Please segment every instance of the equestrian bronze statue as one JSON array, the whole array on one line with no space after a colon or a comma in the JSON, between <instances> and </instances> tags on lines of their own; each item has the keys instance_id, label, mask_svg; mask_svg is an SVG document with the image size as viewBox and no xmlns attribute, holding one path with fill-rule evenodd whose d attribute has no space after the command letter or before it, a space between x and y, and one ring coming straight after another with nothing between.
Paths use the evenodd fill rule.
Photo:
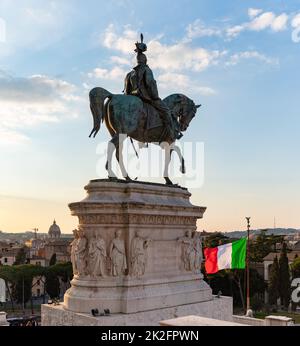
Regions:
<instances>
[{"instance_id":1,"label":"equestrian bronze statue","mask_svg":"<svg viewBox=\"0 0 300 346\"><path fill-rule=\"evenodd\" d=\"M183 94L173 94L162 100L159 97L157 86L153 73L147 64L147 59L144 53L147 49L146 45L143 41L143 35L141 35L141 42L136 42L137 64L126 76L125 81L124 94L113 94L101 87L97 87L91 90L89 95L90 99L90 108L93 116L94 126L89 136L95 137L99 130L103 120L112 138L108 144L106 169L110 180L118 179L112 170L112 159L114 151L116 151L116 155L123 177L127 180L131 180L128 175L124 165L122 154L123 141L128 137L142 143L155 143L161 146L165 151L165 160L164 177L167 185L173 185L168 175L168 169L172 151L177 153L181 161L181 172L185 174L185 168L184 161L179 147L175 145L176 140L182 137L182 132L186 131L191 121L194 117L200 105L196 105L193 101Z\"/></svg>"}]
</instances>

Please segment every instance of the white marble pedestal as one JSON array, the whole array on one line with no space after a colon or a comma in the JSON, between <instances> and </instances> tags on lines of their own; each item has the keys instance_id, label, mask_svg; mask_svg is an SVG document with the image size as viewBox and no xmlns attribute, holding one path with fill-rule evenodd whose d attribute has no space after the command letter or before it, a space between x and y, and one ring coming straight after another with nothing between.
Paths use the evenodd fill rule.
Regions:
<instances>
[{"instance_id":1,"label":"white marble pedestal","mask_svg":"<svg viewBox=\"0 0 300 346\"><path fill-rule=\"evenodd\" d=\"M194 315L226 321L232 322L232 297L221 297L220 298L214 297L211 300L199 303L178 306L170 308L157 309L149 311L127 314L112 314L111 316L95 317L87 313L77 313L65 310L63 304L57 306L51 305L42 305L41 314L43 326L159 326L160 321L185 316Z\"/></svg>"},{"instance_id":2,"label":"white marble pedestal","mask_svg":"<svg viewBox=\"0 0 300 346\"><path fill-rule=\"evenodd\" d=\"M190 201L191 194L184 188L149 183L101 180L92 180L85 188L87 192L86 198L80 202L69 204L72 214L79 218L80 243L81 255L73 258L79 270L71 282L71 288L65 293L63 306L43 306L42 323L49 325L58 318L48 319L61 313L72 320L78 318L83 322L92 319L91 310L97 308L100 312L108 308L115 318L113 324L128 324L130 320L138 321L141 312L149 323L172 317L177 311L198 306L199 311L210 311L208 317L213 317L211 309L216 310L222 300L214 300L209 286L203 281L202 276L196 264L196 257L191 251L197 239L190 236L196 229L197 219L202 218L206 208L192 205ZM112 318L102 317L101 323L113 322ZM100 249L95 251L93 246L97 238ZM159 311L165 311L159 318L155 317ZM107 257L101 256L99 251L106 252ZM94 261L96 253L100 262Z\"/></svg>"},{"instance_id":3,"label":"white marble pedestal","mask_svg":"<svg viewBox=\"0 0 300 346\"><path fill-rule=\"evenodd\" d=\"M6 315L7 315L6 312L0 312L0 327L5 326L9 326L9 323L7 322Z\"/></svg>"}]
</instances>

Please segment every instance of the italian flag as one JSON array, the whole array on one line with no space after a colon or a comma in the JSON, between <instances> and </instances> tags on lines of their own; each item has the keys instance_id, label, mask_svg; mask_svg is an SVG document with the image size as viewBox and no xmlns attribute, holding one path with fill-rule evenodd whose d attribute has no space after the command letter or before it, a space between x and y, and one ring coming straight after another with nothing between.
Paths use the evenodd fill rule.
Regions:
<instances>
[{"instance_id":1,"label":"italian flag","mask_svg":"<svg viewBox=\"0 0 300 346\"><path fill-rule=\"evenodd\" d=\"M239 240L228 244L227 244L212 248L204 248L205 262L205 268L207 274L213 274L223 269L245 269L246 256L246 252L247 238L243 238Z\"/></svg>"}]
</instances>

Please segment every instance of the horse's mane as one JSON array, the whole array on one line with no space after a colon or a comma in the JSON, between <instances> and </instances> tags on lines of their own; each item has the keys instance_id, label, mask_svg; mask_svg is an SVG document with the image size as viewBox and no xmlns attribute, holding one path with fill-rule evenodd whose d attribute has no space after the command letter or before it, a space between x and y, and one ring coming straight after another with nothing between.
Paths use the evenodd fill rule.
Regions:
<instances>
[{"instance_id":1,"label":"horse's mane","mask_svg":"<svg viewBox=\"0 0 300 346\"><path fill-rule=\"evenodd\" d=\"M195 107L195 102L183 94L176 93L178 94L172 94L168 96L164 99L164 101L170 109L176 106L176 104L186 106L184 107L190 108Z\"/></svg>"}]
</instances>

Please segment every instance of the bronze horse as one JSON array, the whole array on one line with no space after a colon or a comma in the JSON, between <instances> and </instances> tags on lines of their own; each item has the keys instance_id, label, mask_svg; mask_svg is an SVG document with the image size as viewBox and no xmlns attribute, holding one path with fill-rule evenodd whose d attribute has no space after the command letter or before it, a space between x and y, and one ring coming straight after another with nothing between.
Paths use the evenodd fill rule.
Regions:
<instances>
[{"instance_id":1,"label":"bronze horse","mask_svg":"<svg viewBox=\"0 0 300 346\"><path fill-rule=\"evenodd\" d=\"M118 94L113 94L101 87L96 87L90 91L90 108L93 116L94 126L89 137L95 137L100 129L101 122L105 121L106 126L112 138L108 144L106 169L110 180L118 179L112 170L112 157L115 150L117 159L123 176L126 180L131 180L128 175L124 165L122 154L123 142L127 136L142 143L158 143L165 151L165 160L164 177L167 185L173 185L168 176L168 169L172 151L177 153L181 161L181 172L185 174L185 167L180 148L171 140L166 133L165 128L161 120L157 111L149 104L144 103L141 99L135 96ZM173 94L164 99L164 101L172 112L174 122L178 121L179 125L180 131L186 131L191 121L196 114L197 110L201 105L196 105L193 101L183 94ZM148 126L150 119L153 126Z\"/></svg>"}]
</instances>

